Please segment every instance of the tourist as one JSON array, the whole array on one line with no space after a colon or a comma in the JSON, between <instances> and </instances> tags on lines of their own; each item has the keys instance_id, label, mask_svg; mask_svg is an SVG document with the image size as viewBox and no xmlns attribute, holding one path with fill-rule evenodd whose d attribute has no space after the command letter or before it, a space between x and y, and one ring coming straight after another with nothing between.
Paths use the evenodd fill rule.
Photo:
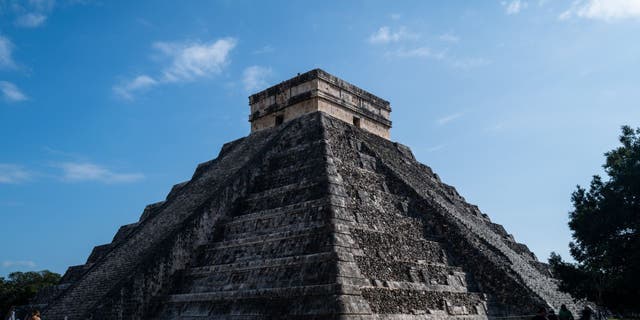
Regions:
<instances>
[{"instance_id":1,"label":"tourist","mask_svg":"<svg viewBox=\"0 0 640 320\"><path fill-rule=\"evenodd\" d=\"M537 314L531 319L534 320L548 320L547 316L546 315L546 308L542 307L540 307L537 312Z\"/></svg>"},{"instance_id":2,"label":"tourist","mask_svg":"<svg viewBox=\"0 0 640 320\"><path fill-rule=\"evenodd\" d=\"M554 310L552 307L549 311L548 316L547 315L548 320L559 320L557 315L556 315Z\"/></svg>"},{"instance_id":3,"label":"tourist","mask_svg":"<svg viewBox=\"0 0 640 320\"><path fill-rule=\"evenodd\" d=\"M562 304L560 310L558 314L558 319L561 320L574 320L574 318L571 312L572 311L569 311L565 304Z\"/></svg>"},{"instance_id":4,"label":"tourist","mask_svg":"<svg viewBox=\"0 0 640 320\"><path fill-rule=\"evenodd\" d=\"M587 306L582 310L580 320L592 320L593 312L593 310L588 306Z\"/></svg>"},{"instance_id":5,"label":"tourist","mask_svg":"<svg viewBox=\"0 0 640 320\"><path fill-rule=\"evenodd\" d=\"M28 319L31 320L41 320L40 315L40 311L38 310L34 310L32 313L30 318Z\"/></svg>"}]
</instances>

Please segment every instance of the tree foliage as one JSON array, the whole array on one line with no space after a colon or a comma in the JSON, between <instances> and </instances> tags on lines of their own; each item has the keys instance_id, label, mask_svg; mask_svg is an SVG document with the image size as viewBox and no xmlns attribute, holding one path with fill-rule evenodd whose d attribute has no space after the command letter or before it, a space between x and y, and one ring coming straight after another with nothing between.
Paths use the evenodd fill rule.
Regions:
<instances>
[{"instance_id":1,"label":"tree foliage","mask_svg":"<svg viewBox=\"0 0 640 320\"><path fill-rule=\"evenodd\" d=\"M585 298L620 312L640 312L640 304L638 298L640 294L640 236L638 232L640 225L640 128L635 130L624 125L620 138L621 146L605 154L607 160L603 166L608 177L606 181L599 176L594 176L588 190L579 186L572 194L573 211L569 214L569 226L572 231L573 240L570 244L570 251L577 264L564 262L558 255L552 253L549 262L560 279L561 290L569 292L578 297Z\"/></svg>"},{"instance_id":2,"label":"tree foliage","mask_svg":"<svg viewBox=\"0 0 640 320\"><path fill-rule=\"evenodd\" d=\"M4 317L12 306L23 305L28 304L30 299L34 297L39 290L45 287L53 285L58 283L61 277L59 274L46 270L38 272L14 272L9 274L7 279L0 277L0 317Z\"/></svg>"}]
</instances>

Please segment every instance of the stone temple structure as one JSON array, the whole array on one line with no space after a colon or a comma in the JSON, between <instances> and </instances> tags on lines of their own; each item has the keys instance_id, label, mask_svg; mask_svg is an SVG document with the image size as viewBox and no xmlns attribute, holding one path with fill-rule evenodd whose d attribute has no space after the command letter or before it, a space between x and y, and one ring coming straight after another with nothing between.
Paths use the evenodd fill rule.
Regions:
<instances>
[{"instance_id":1,"label":"stone temple structure","mask_svg":"<svg viewBox=\"0 0 640 320\"><path fill-rule=\"evenodd\" d=\"M559 307L562 302L575 309L573 298L559 291L549 269L500 225L494 223L475 206L470 204L426 166L418 162L407 147L389 140L390 103L321 70L312 70L250 97L252 134L224 145L216 159L200 164L190 180L174 186L164 201L147 206L138 221L121 227L111 243L95 247L84 265L70 267L59 285L39 294L37 299L46 320L105 319L311 319L387 320L474 319L529 315L539 306Z\"/></svg>"}]
</instances>

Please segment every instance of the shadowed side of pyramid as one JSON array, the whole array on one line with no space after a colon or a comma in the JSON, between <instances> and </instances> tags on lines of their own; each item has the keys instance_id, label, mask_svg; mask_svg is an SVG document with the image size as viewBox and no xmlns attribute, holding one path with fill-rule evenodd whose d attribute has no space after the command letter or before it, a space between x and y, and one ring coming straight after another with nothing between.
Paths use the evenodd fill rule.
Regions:
<instances>
[{"instance_id":1,"label":"shadowed side of pyramid","mask_svg":"<svg viewBox=\"0 0 640 320\"><path fill-rule=\"evenodd\" d=\"M342 212L335 210L336 202L333 195L340 193L335 178L331 173L323 123L325 115L316 112L290 122L292 124L279 140L279 146L266 151L260 161L254 163L255 173L245 195L238 199L227 217L217 225L218 232L210 242L200 248L200 255L171 294L163 301L164 308L156 315L162 319L194 319L199 318L222 319L333 319L342 314L370 314L370 310L361 295L346 290L338 276L346 274L358 279L358 274L345 269L345 260L350 251L341 249L349 243L340 233L336 220L341 219Z\"/></svg>"},{"instance_id":2,"label":"shadowed side of pyramid","mask_svg":"<svg viewBox=\"0 0 640 320\"><path fill-rule=\"evenodd\" d=\"M198 301L208 301L212 314L255 313L277 317L285 313L297 314L303 310L306 315L339 313L342 299L336 277L339 266L337 255L331 248L336 241L331 223L330 185L324 161L325 144L320 115L316 113L273 129L261 131L225 146L217 159L200 165L190 181L176 186L164 202L154 205L144 212L138 223L124 227L111 244L97 247L86 265L69 268L60 291L39 302L46 303L43 314L48 319L121 319L140 319L153 317L186 317L192 311L189 307ZM237 311L230 301L240 300ZM253 276L245 270L259 270Z\"/></svg>"}]
</instances>

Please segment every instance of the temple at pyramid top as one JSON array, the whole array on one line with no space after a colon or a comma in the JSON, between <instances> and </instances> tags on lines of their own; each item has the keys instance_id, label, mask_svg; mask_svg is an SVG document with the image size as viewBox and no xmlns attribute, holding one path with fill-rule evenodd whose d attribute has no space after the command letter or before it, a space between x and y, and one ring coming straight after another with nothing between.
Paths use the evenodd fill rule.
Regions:
<instances>
[{"instance_id":1,"label":"temple at pyramid top","mask_svg":"<svg viewBox=\"0 0 640 320\"><path fill-rule=\"evenodd\" d=\"M320 69L314 69L250 96L249 101L251 112L249 119L252 133L261 130L277 126L285 122L309 113L320 111L389 140L391 124L390 116L391 108L389 102Z\"/></svg>"}]
</instances>

